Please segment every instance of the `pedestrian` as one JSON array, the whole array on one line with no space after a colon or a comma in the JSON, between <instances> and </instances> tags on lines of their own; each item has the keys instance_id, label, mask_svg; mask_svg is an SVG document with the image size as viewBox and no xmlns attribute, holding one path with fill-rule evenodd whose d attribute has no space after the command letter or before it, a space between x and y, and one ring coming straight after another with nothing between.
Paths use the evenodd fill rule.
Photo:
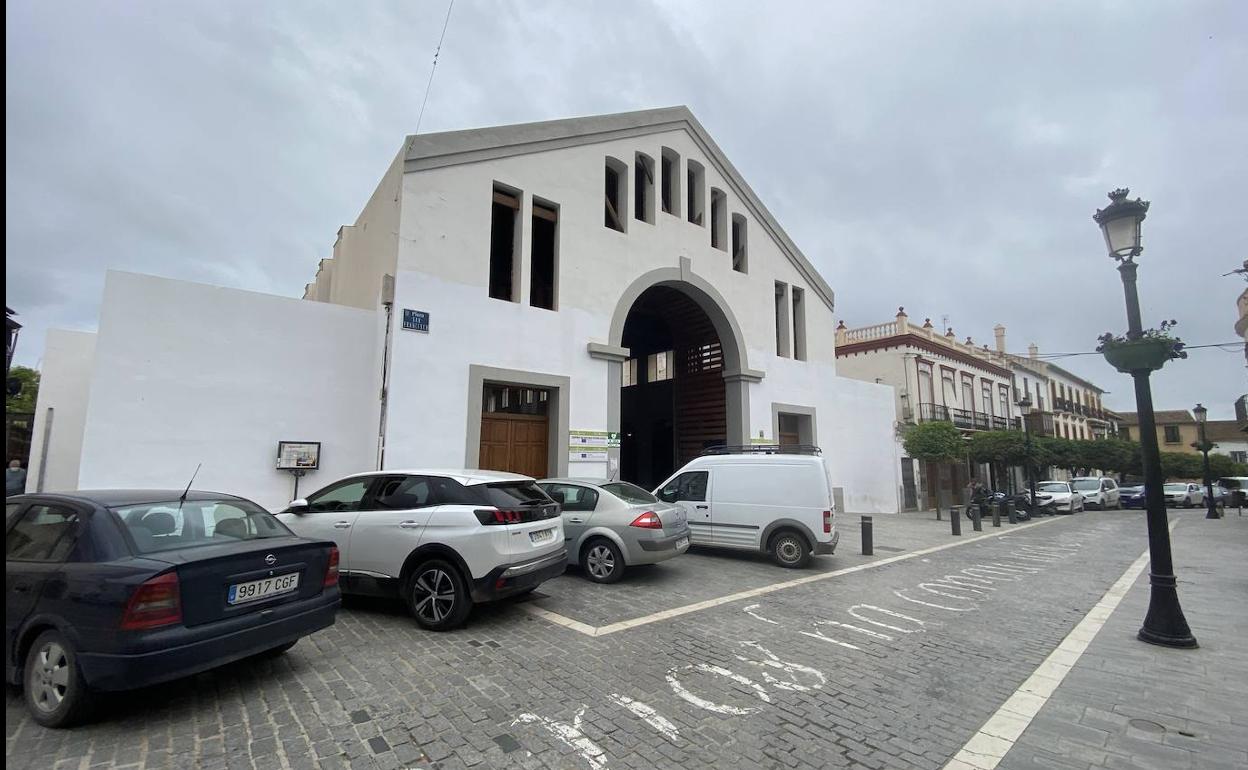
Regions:
<instances>
[{"instance_id":1,"label":"pedestrian","mask_svg":"<svg viewBox=\"0 0 1248 770\"><path fill-rule=\"evenodd\" d=\"M22 466L21 459L13 458L6 469L6 497L13 495L24 494L26 485L27 472Z\"/></svg>"}]
</instances>

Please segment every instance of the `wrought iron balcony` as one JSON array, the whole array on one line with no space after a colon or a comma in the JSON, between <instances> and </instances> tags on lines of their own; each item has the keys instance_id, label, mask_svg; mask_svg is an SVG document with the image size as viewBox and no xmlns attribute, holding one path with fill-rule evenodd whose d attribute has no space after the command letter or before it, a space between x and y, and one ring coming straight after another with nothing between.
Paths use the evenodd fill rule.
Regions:
<instances>
[{"instance_id":1,"label":"wrought iron balcony","mask_svg":"<svg viewBox=\"0 0 1248 770\"><path fill-rule=\"evenodd\" d=\"M930 403L919 403L919 422L939 421L950 422L960 429L985 431L990 430L1021 430L1021 424L1018 418L1010 418L1002 417Z\"/></svg>"}]
</instances>

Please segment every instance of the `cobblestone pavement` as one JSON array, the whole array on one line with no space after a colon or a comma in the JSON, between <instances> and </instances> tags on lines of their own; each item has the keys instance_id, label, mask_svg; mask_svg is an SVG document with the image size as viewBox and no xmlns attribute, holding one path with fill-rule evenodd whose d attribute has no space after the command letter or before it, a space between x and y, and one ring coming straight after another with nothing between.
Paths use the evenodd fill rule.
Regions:
<instances>
[{"instance_id":1,"label":"cobblestone pavement","mask_svg":"<svg viewBox=\"0 0 1248 770\"><path fill-rule=\"evenodd\" d=\"M918 554L949 522L913 523L917 536L876 540L903 548L906 558L595 638L551 623L510 602L481 607L461 631L437 635L419 630L397 603L350 601L334 626L309 638L278 660L243 662L184 681L110 698L99 721L74 730L45 731L26 718L18 692L9 689L6 704L6 762L12 769L126 766L207 768L402 767L644 768L659 767L795 767L938 768L947 762L1074 626L1146 546L1139 512L1103 512L1047 520L973 542L967 525L960 546ZM770 567L754 560L696 553L684 556L690 574L720 596L755 584L763 571L779 583L806 574ZM660 564L604 619L624 621L667 607ZM584 606L582 583L572 575L543 587L556 604L561 583ZM847 553L820 563L823 570L866 563ZM857 550L848 537L841 550Z\"/></svg>"},{"instance_id":2,"label":"cobblestone pavement","mask_svg":"<svg viewBox=\"0 0 1248 770\"><path fill-rule=\"evenodd\" d=\"M1219 521L1205 520L1203 511L1184 511L1172 538L1181 605L1200 647L1194 650L1176 650L1144 644L1134 638L1148 607L1149 589L1147 571L1139 578L1087 650L998 767L1004 770L1025 770L1029 768L1131 768L1177 770L1184 768L1239 769L1248 767L1248 603L1248 517L1237 517L1234 511Z\"/></svg>"}]
</instances>

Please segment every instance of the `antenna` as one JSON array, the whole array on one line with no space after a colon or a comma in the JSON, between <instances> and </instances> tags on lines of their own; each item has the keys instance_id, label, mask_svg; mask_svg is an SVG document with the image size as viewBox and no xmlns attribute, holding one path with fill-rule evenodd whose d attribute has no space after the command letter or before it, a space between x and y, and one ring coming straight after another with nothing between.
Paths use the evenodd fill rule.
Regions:
<instances>
[{"instance_id":1,"label":"antenna","mask_svg":"<svg viewBox=\"0 0 1248 770\"><path fill-rule=\"evenodd\" d=\"M942 324L942 328L945 333L949 330L949 315L945 314L941 316Z\"/></svg>"},{"instance_id":2,"label":"antenna","mask_svg":"<svg viewBox=\"0 0 1248 770\"><path fill-rule=\"evenodd\" d=\"M181 510L182 506L186 499L190 489L203 463L199 463L186 487L179 500L179 511Z\"/></svg>"}]
</instances>

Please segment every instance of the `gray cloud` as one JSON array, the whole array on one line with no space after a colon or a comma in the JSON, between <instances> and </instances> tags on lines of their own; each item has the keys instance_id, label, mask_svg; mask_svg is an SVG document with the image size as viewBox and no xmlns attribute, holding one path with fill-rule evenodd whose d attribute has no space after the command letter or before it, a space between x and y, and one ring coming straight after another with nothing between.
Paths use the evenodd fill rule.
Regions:
<instances>
[{"instance_id":1,"label":"gray cloud","mask_svg":"<svg viewBox=\"0 0 1248 770\"><path fill-rule=\"evenodd\" d=\"M884 321L902 304L915 320L948 315L958 334L988 343L994 323L1006 324L1011 348L1069 352L1092 350L1097 334L1124 327L1120 285L1089 216L1112 187L1127 185L1153 201L1140 277L1146 320L1175 317L1191 343L1229 342L1240 281L1219 277L1244 259L1238 183L1247 177L1248 83L1248 8L1239 2L879 3L746 3L473 2L457 0L422 130L433 131L688 103L838 293L839 313L852 325ZM99 3L21 1L6 5L6 300L27 324L18 359L35 362L47 326L92 327L105 267L115 267L297 296L330 248L338 225L352 221L406 134L413 131L446 6L439 3ZM1202 401L1223 418L1245 386L1242 354L1198 351L1154 377L1157 405L1177 409ZM1092 355L1059 362L1111 390L1110 405L1131 409L1130 382Z\"/></svg>"}]
</instances>

